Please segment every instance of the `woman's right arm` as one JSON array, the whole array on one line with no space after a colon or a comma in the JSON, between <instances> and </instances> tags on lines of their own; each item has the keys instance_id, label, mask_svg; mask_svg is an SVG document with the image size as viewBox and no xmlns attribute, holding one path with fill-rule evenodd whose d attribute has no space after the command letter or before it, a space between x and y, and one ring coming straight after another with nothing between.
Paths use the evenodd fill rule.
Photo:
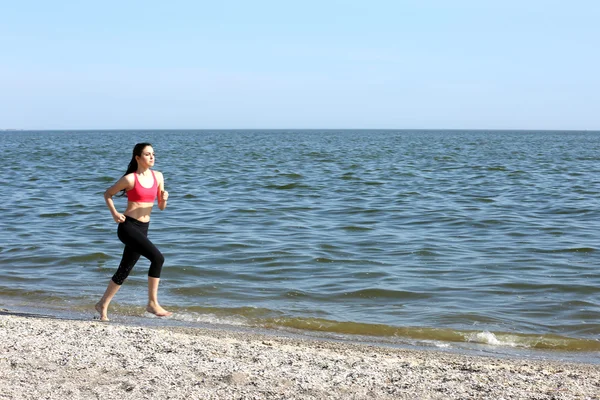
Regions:
<instances>
[{"instance_id":1,"label":"woman's right arm","mask_svg":"<svg viewBox=\"0 0 600 400\"><path fill-rule=\"evenodd\" d=\"M129 175L124 176L118 181L113 185L105 191L104 196L105 201L116 223L121 223L125 221L125 216L117 211L113 201L112 197L118 193L123 190L128 190L132 188L134 184L132 174L127 174Z\"/></svg>"}]
</instances>

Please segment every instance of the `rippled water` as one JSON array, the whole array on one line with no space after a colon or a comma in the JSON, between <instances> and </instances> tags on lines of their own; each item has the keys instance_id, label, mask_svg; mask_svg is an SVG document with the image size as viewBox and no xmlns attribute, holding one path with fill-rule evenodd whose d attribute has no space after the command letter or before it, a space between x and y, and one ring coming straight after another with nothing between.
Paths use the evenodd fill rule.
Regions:
<instances>
[{"instance_id":1,"label":"rippled water","mask_svg":"<svg viewBox=\"0 0 600 400\"><path fill-rule=\"evenodd\" d=\"M374 336L393 341L478 342L496 345L600 351L600 290L599 253L600 135L596 132L368 131L93 131L85 132L0 132L0 177L4 195L0 207L0 303L38 304L83 310L96 302L116 268L122 251L114 223L104 203L102 192L123 174L135 142L151 141L157 154L156 169L164 172L170 197L168 210L154 212L149 235L166 257L161 286L161 302L184 321L239 323L244 325ZM138 314L146 299L145 288L148 263L141 260L115 300L113 314ZM117 207L124 210L124 200L117 200Z\"/></svg>"}]
</instances>

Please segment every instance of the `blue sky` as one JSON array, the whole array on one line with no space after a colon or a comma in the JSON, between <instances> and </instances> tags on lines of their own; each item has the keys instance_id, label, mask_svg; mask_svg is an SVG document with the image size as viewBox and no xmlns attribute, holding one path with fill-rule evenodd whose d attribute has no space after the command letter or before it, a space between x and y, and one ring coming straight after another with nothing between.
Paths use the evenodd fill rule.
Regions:
<instances>
[{"instance_id":1,"label":"blue sky","mask_svg":"<svg viewBox=\"0 0 600 400\"><path fill-rule=\"evenodd\" d=\"M1 1L0 6L0 128L35 129L275 129L279 128L450 129L600 129L600 1L490 1L374 1L281 1L102 1Z\"/></svg>"}]
</instances>

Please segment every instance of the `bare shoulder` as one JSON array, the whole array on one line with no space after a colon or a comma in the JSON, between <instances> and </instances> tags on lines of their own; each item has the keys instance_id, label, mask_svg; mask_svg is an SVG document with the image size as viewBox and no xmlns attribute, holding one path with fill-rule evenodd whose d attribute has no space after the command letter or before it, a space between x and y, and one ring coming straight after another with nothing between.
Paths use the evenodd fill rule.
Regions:
<instances>
[{"instance_id":1,"label":"bare shoulder","mask_svg":"<svg viewBox=\"0 0 600 400\"><path fill-rule=\"evenodd\" d=\"M135 180L134 173L124 175L115 185L118 190L118 191L125 190L131 190L135 185Z\"/></svg>"},{"instance_id":2,"label":"bare shoulder","mask_svg":"<svg viewBox=\"0 0 600 400\"><path fill-rule=\"evenodd\" d=\"M111 196L123 190L129 190L133 188L135 183L134 179L135 179L133 174L127 174L121 178L105 192L111 195Z\"/></svg>"},{"instance_id":3,"label":"bare shoulder","mask_svg":"<svg viewBox=\"0 0 600 400\"><path fill-rule=\"evenodd\" d=\"M132 186L135 182L135 178L134 173L130 173L125 175L119 180L122 181L129 183L127 184L132 184Z\"/></svg>"},{"instance_id":4,"label":"bare shoulder","mask_svg":"<svg viewBox=\"0 0 600 400\"><path fill-rule=\"evenodd\" d=\"M163 176L162 172L154 170L152 171L154 172L156 177L159 181L163 181L164 180L164 176Z\"/></svg>"}]
</instances>

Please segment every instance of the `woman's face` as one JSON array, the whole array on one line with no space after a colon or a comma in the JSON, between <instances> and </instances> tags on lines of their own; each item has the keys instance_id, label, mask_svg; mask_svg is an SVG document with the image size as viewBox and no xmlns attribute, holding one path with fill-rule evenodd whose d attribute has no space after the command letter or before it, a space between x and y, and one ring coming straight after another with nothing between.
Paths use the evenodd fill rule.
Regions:
<instances>
[{"instance_id":1,"label":"woman's face","mask_svg":"<svg viewBox=\"0 0 600 400\"><path fill-rule=\"evenodd\" d=\"M148 168L154 166L155 160L155 156L153 148L150 146L146 146L142 151L140 156L136 156L136 159L139 167Z\"/></svg>"}]
</instances>

